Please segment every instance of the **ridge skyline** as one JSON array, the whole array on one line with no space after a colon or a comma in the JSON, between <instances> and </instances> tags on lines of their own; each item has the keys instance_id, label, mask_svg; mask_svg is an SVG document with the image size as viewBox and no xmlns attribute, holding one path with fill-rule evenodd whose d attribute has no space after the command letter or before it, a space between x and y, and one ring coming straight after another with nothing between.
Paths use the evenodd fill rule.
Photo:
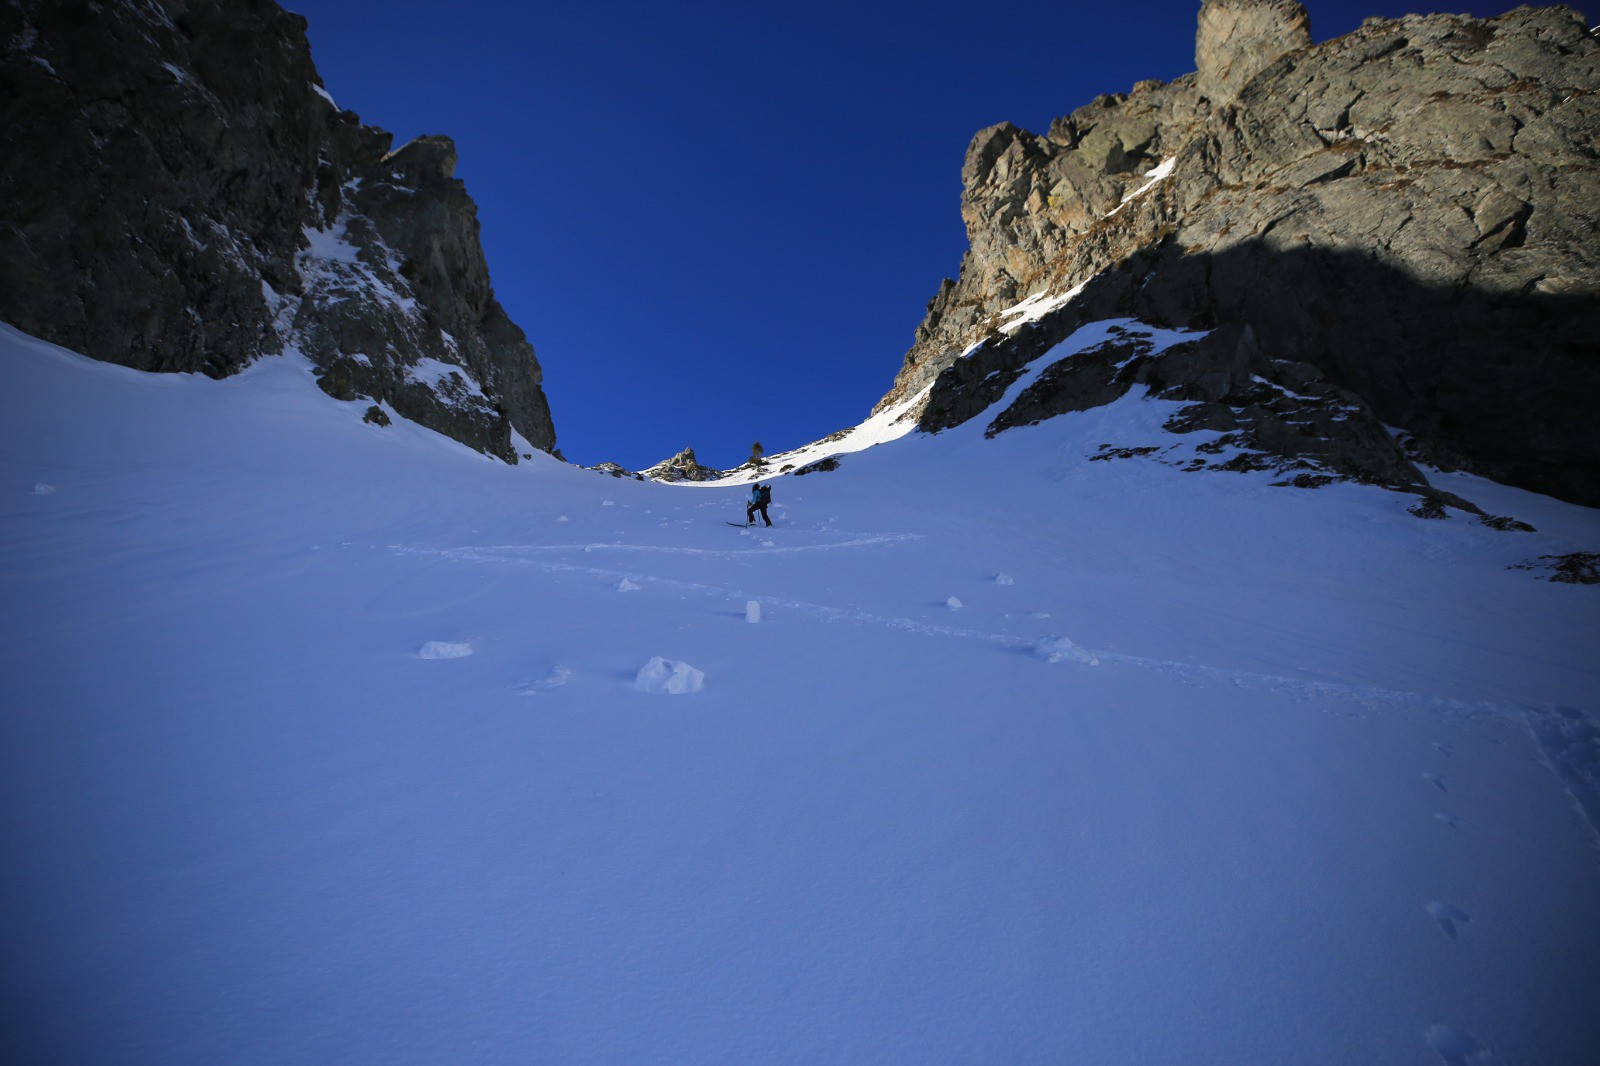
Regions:
<instances>
[{"instance_id":1,"label":"ridge skyline","mask_svg":"<svg viewBox=\"0 0 1600 1066\"><path fill-rule=\"evenodd\" d=\"M317 72L338 104L396 135L396 145L432 132L449 135L460 150L457 170L477 204L495 293L538 352L563 454L572 462L644 469L690 446L708 466L735 467L758 439L769 453L795 448L862 421L888 389L927 303L968 247L959 209L961 159L973 134L1001 120L1041 133L1057 115L1146 79L1170 80L1194 70L1194 3L1148 3L1068 17L1037 3L1014 19L1040 32L1008 43L1009 57L960 64L972 41L948 4L914 21L903 5L875 4L853 18L826 4L800 15L754 14L711 5L678 20L641 11L545 14L475 8L442 25L418 4L387 5L380 20L373 4L309 1L285 5L306 18ZM1368 17L1399 17L1415 4L1308 4L1314 41L1342 36ZM1063 32L1091 42L1132 25L1156 29L1142 47L1124 50L1062 45ZM784 136L744 137L728 153L728 129L751 129L762 116ZM418 79L413 71L429 57L451 76ZM838 129L851 121L872 135L840 140ZM683 122L691 107L722 122ZM1500 6L1472 5L1473 16L1500 15ZM675 64L696 69L692 77L668 77ZM617 151L637 145L623 166Z\"/></svg>"}]
</instances>

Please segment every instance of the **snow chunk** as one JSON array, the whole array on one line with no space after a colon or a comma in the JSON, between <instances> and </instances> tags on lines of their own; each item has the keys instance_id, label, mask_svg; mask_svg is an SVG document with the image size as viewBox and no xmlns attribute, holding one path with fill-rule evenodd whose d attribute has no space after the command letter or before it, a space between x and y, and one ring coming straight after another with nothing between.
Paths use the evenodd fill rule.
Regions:
<instances>
[{"instance_id":1,"label":"snow chunk","mask_svg":"<svg viewBox=\"0 0 1600 1066\"><path fill-rule=\"evenodd\" d=\"M1034 647L1034 656L1050 663L1073 662L1091 666L1099 666L1099 660L1091 653L1077 645L1068 638L1052 635Z\"/></svg>"},{"instance_id":2,"label":"snow chunk","mask_svg":"<svg viewBox=\"0 0 1600 1066\"><path fill-rule=\"evenodd\" d=\"M429 641L423 645L417 653L417 658L427 660L455 659L470 656L474 653L470 643L463 642Z\"/></svg>"},{"instance_id":3,"label":"snow chunk","mask_svg":"<svg viewBox=\"0 0 1600 1066\"><path fill-rule=\"evenodd\" d=\"M643 587L624 576L616 586L616 591L621 592L627 592L640 590Z\"/></svg>"},{"instance_id":4,"label":"snow chunk","mask_svg":"<svg viewBox=\"0 0 1600 1066\"><path fill-rule=\"evenodd\" d=\"M44 495L56 493L56 488L52 485L40 482L35 484L32 491L34 495Z\"/></svg>"},{"instance_id":5,"label":"snow chunk","mask_svg":"<svg viewBox=\"0 0 1600 1066\"><path fill-rule=\"evenodd\" d=\"M960 599L954 596L950 596L945 602L945 606L951 610L959 610L965 606Z\"/></svg>"},{"instance_id":6,"label":"snow chunk","mask_svg":"<svg viewBox=\"0 0 1600 1066\"><path fill-rule=\"evenodd\" d=\"M761 604L757 601L752 600L747 602L745 610L746 621L753 624L761 622Z\"/></svg>"},{"instance_id":7,"label":"snow chunk","mask_svg":"<svg viewBox=\"0 0 1600 1066\"><path fill-rule=\"evenodd\" d=\"M705 674L684 662L654 656L638 673L635 680L635 688L643 692L654 694L684 694L702 691Z\"/></svg>"},{"instance_id":8,"label":"snow chunk","mask_svg":"<svg viewBox=\"0 0 1600 1066\"><path fill-rule=\"evenodd\" d=\"M993 580L995 584L1003 586L1013 586L1015 582L1013 577L1003 572L996 574Z\"/></svg>"}]
</instances>

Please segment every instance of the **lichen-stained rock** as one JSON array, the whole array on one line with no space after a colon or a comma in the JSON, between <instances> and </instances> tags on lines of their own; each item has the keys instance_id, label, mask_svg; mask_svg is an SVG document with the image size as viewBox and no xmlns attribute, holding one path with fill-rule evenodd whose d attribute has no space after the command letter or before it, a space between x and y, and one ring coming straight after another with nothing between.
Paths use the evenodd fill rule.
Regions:
<instances>
[{"instance_id":1,"label":"lichen-stained rock","mask_svg":"<svg viewBox=\"0 0 1600 1066\"><path fill-rule=\"evenodd\" d=\"M1520 8L1494 20L1445 15L1369 21L1352 34L1313 46L1299 5L1271 0L1206 0L1197 41L1197 74L1096 99L1054 123L1044 137L1005 124L980 132L967 153L962 211L971 243L957 279L942 282L882 409L938 380L922 422L928 430L983 413L981 396L955 397L975 368L963 355L982 343L983 376L991 385L1082 323L1124 316L1212 333L1181 356L1217 421L1255 410L1251 440L1286 459L1321 451L1340 473L1412 490L1421 476L1382 427L1397 429L1434 464L1464 469L1575 501L1600 506L1600 425L1591 408L1600 390L1600 42L1569 8ZM1299 392L1283 375L1287 366L1309 369L1345 417L1281 419L1253 399L1266 381ZM1064 397L1033 396L1038 411L1114 392L1126 382L1090 383L1080 371L1051 378ZM1025 303L1051 308L1015 331L1015 308ZM1141 372L1159 375L1179 354L1170 352ZM1251 374L1236 373L1245 337Z\"/></svg>"},{"instance_id":2,"label":"lichen-stained rock","mask_svg":"<svg viewBox=\"0 0 1600 1066\"><path fill-rule=\"evenodd\" d=\"M477 233L476 209L454 173L455 149L447 137L424 137L391 152L391 136L337 107L316 76L302 19L265 0L85 4L29 0L0 6L0 317L33 334L101 359L143 369L229 375L261 356L296 350L313 362L324 390L341 399L382 401L397 413L514 463L513 430L540 450L553 451L555 436L534 351L494 298Z\"/></svg>"}]
</instances>

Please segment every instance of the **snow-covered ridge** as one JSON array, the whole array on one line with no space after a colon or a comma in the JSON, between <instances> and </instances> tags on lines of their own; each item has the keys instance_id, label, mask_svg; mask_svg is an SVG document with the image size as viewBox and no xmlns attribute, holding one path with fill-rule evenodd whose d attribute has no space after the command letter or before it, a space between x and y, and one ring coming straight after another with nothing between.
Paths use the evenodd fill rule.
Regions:
<instances>
[{"instance_id":1,"label":"snow-covered ridge","mask_svg":"<svg viewBox=\"0 0 1600 1066\"><path fill-rule=\"evenodd\" d=\"M799 448L766 456L760 468L741 467L727 472L723 478L714 480L672 482L687 486L713 487L748 484L806 468L842 456L859 452L900 439L916 429L916 417L931 388L931 384L903 401L876 413L858 425Z\"/></svg>"},{"instance_id":2,"label":"snow-covered ridge","mask_svg":"<svg viewBox=\"0 0 1600 1066\"><path fill-rule=\"evenodd\" d=\"M1023 367L1021 372L991 409L997 414L1007 411L1045 372L1086 351L1097 347L1116 337L1132 335L1147 343L1140 345L1137 356L1130 355L1117 369L1133 358L1156 356L1177 344L1189 342L1205 335L1194 331L1166 329L1152 326L1134 319L1118 318L1087 323ZM1083 288L1079 286L1059 302L1064 303Z\"/></svg>"}]
</instances>

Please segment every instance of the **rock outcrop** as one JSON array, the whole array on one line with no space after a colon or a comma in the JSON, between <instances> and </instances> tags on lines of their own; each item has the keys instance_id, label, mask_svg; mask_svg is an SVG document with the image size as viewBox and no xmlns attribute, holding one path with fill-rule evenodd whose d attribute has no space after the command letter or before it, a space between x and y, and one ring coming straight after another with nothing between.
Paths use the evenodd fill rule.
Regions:
<instances>
[{"instance_id":1,"label":"rock outcrop","mask_svg":"<svg viewBox=\"0 0 1600 1066\"><path fill-rule=\"evenodd\" d=\"M725 476L723 471L704 466L698 462L692 447L687 447L679 453L640 472L645 476L654 480L668 482L717 480Z\"/></svg>"},{"instance_id":2,"label":"rock outcrop","mask_svg":"<svg viewBox=\"0 0 1600 1066\"><path fill-rule=\"evenodd\" d=\"M27 0L0 7L0 317L23 330L94 357L146 370L230 375L260 356L296 350L313 362L323 389L339 399L378 401L397 413L513 463L517 456L514 432L536 449L554 451L555 435L533 349L494 297L479 240L475 206L454 174L455 148L447 137L424 137L391 151L392 137L336 106L313 68L303 20L267 0L170 0L98 4Z\"/></svg>"},{"instance_id":3,"label":"rock outcrop","mask_svg":"<svg viewBox=\"0 0 1600 1066\"><path fill-rule=\"evenodd\" d=\"M1207 0L1201 11L1196 74L1098 99L1055 121L1043 137L1003 124L978 133L966 155L962 209L971 243L957 280L942 283L883 408L929 388L920 426L936 431L986 412L1024 368L1087 322L1118 318L1193 330L1195 339L1144 359L1134 351L1046 376L1055 384L1033 391L1026 411L989 413L994 431L1114 397L1136 386L1187 405L1169 429L1218 431L1299 485L1341 476L1427 493L1417 462L1472 471L1583 504L1600 505L1600 424L1591 411L1600 383L1600 43L1575 10L1521 8L1494 20L1445 15L1369 21L1353 34L1312 46L1305 11L1288 0Z\"/></svg>"},{"instance_id":4,"label":"rock outcrop","mask_svg":"<svg viewBox=\"0 0 1600 1066\"><path fill-rule=\"evenodd\" d=\"M1284 55L1311 46L1310 21L1305 9L1294 0L1203 0L1196 40L1196 86L1201 95L1218 105L1234 101L1243 85Z\"/></svg>"}]
</instances>

